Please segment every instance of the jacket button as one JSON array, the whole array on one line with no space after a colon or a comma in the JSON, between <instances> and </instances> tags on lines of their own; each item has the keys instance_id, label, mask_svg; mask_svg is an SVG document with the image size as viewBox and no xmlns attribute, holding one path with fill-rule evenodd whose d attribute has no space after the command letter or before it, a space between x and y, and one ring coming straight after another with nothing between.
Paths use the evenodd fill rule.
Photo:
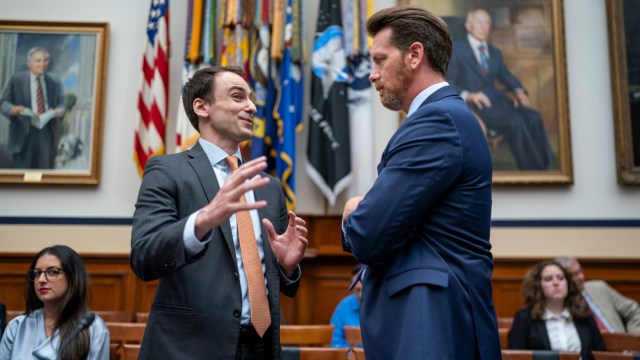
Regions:
<instances>
[{"instance_id":1,"label":"jacket button","mask_svg":"<svg viewBox=\"0 0 640 360\"><path fill-rule=\"evenodd\" d=\"M235 317L240 317L241 313L239 309L238 311L237 309L233 311L234 318Z\"/></svg>"}]
</instances>

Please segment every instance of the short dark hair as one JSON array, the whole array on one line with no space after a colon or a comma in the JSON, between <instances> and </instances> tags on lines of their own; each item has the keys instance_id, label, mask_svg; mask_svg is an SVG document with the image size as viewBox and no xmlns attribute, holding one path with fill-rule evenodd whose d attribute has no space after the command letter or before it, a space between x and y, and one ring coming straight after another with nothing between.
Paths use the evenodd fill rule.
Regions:
<instances>
[{"instance_id":1,"label":"short dark hair","mask_svg":"<svg viewBox=\"0 0 640 360\"><path fill-rule=\"evenodd\" d=\"M412 43L417 42L422 44L430 66L436 71L445 76L452 53L452 38L446 23L439 17L420 7L412 5L398 5L378 11L368 19L366 25L368 34L373 37L384 28L389 27L393 30L390 39L391 44L403 52L407 50Z\"/></svg>"},{"instance_id":2,"label":"short dark hair","mask_svg":"<svg viewBox=\"0 0 640 360\"><path fill-rule=\"evenodd\" d=\"M182 93L182 98L183 106L191 124L198 132L199 130L198 118L193 109L193 102L198 98L202 99L210 103L214 103L213 92L215 85L215 75L222 72L232 72L244 78L244 72L242 68L235 66L210 66L196 71L192 77L185 83Z\"/></svg>"},{"instance_id":3,"label":"short dark hair","mask_svg":"<svg viewBox=\"0 0 640 360\"><path fill-rule=\"evenodd\" d=\"M55 329L59 330L61 343L76 329L80 320L88 311L89 293L89 277L82 259L73 249L64 245L56 245L43 249L35 255L28 270L34 269L39 258L46 254L56 256L60 261L64 276L68 283L67 291L63 298L56 320ZM59 358L84 358L88 355L90 348L90 338L87 329L70 341L67 347L63 351ZM26 278L26 312L30 313L45 306L37 296L34 287L34 282Z\"/></svg>"}]
</instances>

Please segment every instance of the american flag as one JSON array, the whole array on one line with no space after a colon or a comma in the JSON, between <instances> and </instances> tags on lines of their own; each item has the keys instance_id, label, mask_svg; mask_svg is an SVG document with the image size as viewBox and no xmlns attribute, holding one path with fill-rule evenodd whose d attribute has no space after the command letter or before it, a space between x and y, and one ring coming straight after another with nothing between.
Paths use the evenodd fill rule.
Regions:
<instances>
[{"instance_id":1,"label":"american flag","mask_svg":"<svg viewBox=\"0 0 640 360\"><path fill-rule=\"evenodd\" d=\"M142 176L147 160L151 157L165 152L165 130L168 106L169 58L169 40L168 31L169 25L168 0L152 0L147 25L147 40L143 57L141 82L138 100L138 114L136 118L134 146L134 158L140 174Z\"/></svg>"}]
</instances>

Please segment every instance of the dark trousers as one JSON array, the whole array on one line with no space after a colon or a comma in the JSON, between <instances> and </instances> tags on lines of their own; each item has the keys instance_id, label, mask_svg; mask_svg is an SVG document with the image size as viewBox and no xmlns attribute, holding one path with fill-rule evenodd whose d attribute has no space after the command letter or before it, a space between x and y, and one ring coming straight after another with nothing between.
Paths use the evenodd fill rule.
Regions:
<instances>
[{"instance_id":1,"label":"dark trousers","mask_svg":"<svg viewBox=\"0 0 640 360\"><path fill-rule=\"evenodd\" d=\"M240 334L237 347L235 360L244 360L263 359L268 360L273 358L274 353L272 348L273 344L273 336L271 328L269 328L262 338L259 337L252 325L243 325L240 329Z\"/></svg>"},{"instance_id":2,"label":"dark trousers","mask_svg":"<svg viewBox=\"0 0 640 360\"><path fill-rule=\"evenodd\" d=\"M13 168L28 169L52 169L54 164L55 152L54 138L51 123L49 123L42 130L32 126L30 130L23 148L19 152L14 154L13 164Z\"/></svg>"},{"instance_id":3,"label":"dark trousers","mask_svg":"<svg viewBox=\"0 0 640 360\"><path fill-rule=\"evenodd\" d=\"M492 101L492 107L481 109L473 108L484 121L486 126L503 134L508 143L519 170L546 170L554 163L555 159L543 121L539 113L533 109L522 106L515 108L510 100L503 96L496 96Z\"/></svg>"}]
</instances>

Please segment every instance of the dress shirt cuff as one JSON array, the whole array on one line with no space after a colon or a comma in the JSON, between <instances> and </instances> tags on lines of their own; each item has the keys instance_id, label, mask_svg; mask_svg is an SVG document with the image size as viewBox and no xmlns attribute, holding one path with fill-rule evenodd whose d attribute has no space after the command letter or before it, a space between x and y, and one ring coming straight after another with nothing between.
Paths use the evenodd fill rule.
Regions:
<instances>
[{"instance_id":1,"label":"dress shirt cuff","mask_svg":"<svg viewBox=\"0 0 640 360\"><path fill-rule=\"evenodd\" d=\"M466 101L466 99L469 93L469 91L464 90L460 93L460 97L464 100Z\"/></svg>"},{"instance_id":2,"label":"dress shirt cuff","mask_svg":"<svg viewBox=\"0 0 640 360\"><path fill-rule=\"evenodd\" d=\"M300 265L297 265L293 275L292 278L294 279L289 279L284 273L280 265L278 263L278 267L283 279L285 284L289 285L299 281L301 276L301 270Z\"/></svg>"},{"instance_id":3,"label":"dress shirt cuff","mask_svg":"<svg viewBox=\"0 0 640 360\"><path fill-rule=\"evenodd\" d=\"M183 239L186 251L189 256L194 256L203 251L206 245L211 239L211 232L205 236L202 241L198 240L195 234L195 222L200 210L199 210L194 213L188 218L183 231Z\"/></svg>"}]
</instances>

